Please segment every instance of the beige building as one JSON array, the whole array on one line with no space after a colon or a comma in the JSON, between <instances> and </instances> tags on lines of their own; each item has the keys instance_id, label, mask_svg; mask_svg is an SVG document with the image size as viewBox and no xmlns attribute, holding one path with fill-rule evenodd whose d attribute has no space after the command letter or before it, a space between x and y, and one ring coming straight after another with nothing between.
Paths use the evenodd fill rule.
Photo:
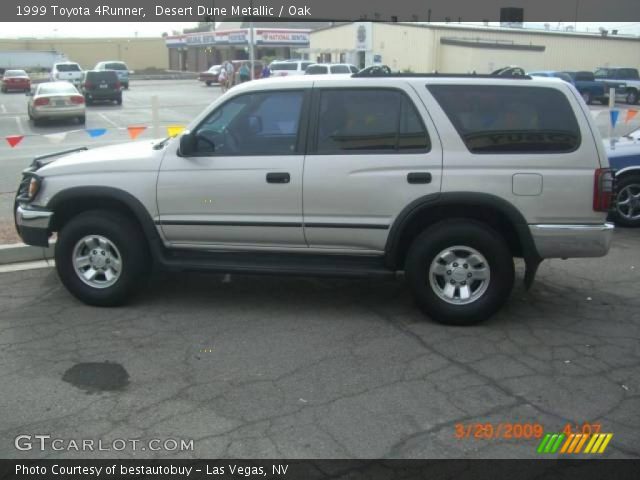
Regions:
<instances>
[{"instance_id":1,"label":"beige building","mask_svg":"<svg viewBox=\"0 0 640 480\"><path fill-rule=\"evenodd\" d=\"M469 72L488 73L503 66L518 65L528 71L539 70L592 70L599 66L619 66L640 67L640 38L630 36L593 34L512 28L504 29L495 27L428 24L355 22L318 30L311 33L308 53L310 58L325 62L347 62L362 67L377 63L389 65L393 70L409 70L419 72L465 73Z\"/></svg>"},{"instance_id":2,"label":"beige building","mask_svg":"<svg viewBox=\"0 0 640 480\"><path fill-rule=\"evenodd\" d=\"M131 70L143 70L149 68L168 69L168 59L164 39L160 37L156 38L135 38L60 38L38 39L0 39L0 51L55 51L64 55L71 61L77 62L85 69L92 69L99 61L110 60L117 60L124 61Z\"/></svg>"}]
</instances>

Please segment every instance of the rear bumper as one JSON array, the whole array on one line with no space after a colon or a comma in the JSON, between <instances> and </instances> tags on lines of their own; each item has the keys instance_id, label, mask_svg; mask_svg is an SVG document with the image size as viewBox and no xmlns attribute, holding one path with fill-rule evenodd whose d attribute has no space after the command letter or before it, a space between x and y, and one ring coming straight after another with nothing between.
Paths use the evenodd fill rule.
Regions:
<instances>
[{"instance_id":1,"label":"rear bumper","mask_svg":"<svg viewBox=\"0 0 640 480\"><path fill-rule=\"evenodd\" d=\"M63 107L46 109L42 108L43 109L33 108L32 111L32 115L34 118L43 119L47 118L49 119L74 117L81 116L85 115L85 109L84 105L76 107Z\"/></svg>"},{"instance_id":2,"label":"rear bumper","mask_svg":"<svg viewBox=\"0 0 640 480\"><path fill-rule=\"evenodd\" d=\"M116 100L122 98L122 92L118 90L116 91L111 90L107 92L102 92L99 90L94 90L90 91L83 92L86 99L95 100Z\"/></svg>"},{"instance_id":3,"label":"rear bumper","mask_svg":"<svg viewBox=\"0 0 640 480\"><path fill-rule=\"evenodd\" d=\"M25 244L42 247L48 247L48 239L51 232L50 228L53 215L53 212L47 210L31 208L24 206L18 205L15 211L15 222L18 233Z\"/></svg>"},{"instance_id":4,"label":"rear bumper","mask_svg":"<svg viewBox=\"0 0 640 480\"><path fill-rule=\"evenodd\" d=\"M596 225L567 225L547 224L531 225L529 226L538 254L542 258L600 257L606 255L609 250L615 226L611 223L605 223Z\"/></svg>"}]
</instances>

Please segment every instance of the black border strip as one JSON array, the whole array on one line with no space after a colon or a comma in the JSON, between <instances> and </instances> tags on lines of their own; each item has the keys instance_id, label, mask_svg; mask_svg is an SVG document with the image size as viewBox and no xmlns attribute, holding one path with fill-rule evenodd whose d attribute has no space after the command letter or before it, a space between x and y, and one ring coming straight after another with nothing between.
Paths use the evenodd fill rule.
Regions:
<instances>
[{"instance_id":1,"label":"black border strip","mask_svg":"<svg viewBox=\"0 0 640 480\"><path fill-rule=\"evenodd\" d=\"M387 225L373 224L357 224L335 223L309 223L287 222L254 222L226 221L197 221L175 220L156 220L154 224L162 226L204 226L259 227L289 227L326 228L353 229L368 229L387 230L391 227Z\"/></svg>"}]
</instances>

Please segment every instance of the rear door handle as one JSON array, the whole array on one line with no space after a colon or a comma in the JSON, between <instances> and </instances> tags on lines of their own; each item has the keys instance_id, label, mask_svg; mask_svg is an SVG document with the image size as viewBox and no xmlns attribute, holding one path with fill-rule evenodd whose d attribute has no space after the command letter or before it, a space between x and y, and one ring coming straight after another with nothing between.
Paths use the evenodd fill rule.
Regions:
<instances>
[{"instance_id":1,"label":"rear door handle","mask_svg":"<svg viewBox=\"0 0 640 480\"><path fill-rule=\"evenodd\" d=\"M266 179L267 183L272 183L285 184L290 182L290 174L286 172L272 172L266 174Z\"/></svg>"},{"instance_id":2,"label":"rear door handle","mask_svg":"<svg viewBox=\"0 0 640 480\"><path fill-rule=\"evenodd\" d=\"M407 180L409 184L429 184L432 180L432 175L428 172L410 172L407 176Z\"/></svg>"}]
</instances>

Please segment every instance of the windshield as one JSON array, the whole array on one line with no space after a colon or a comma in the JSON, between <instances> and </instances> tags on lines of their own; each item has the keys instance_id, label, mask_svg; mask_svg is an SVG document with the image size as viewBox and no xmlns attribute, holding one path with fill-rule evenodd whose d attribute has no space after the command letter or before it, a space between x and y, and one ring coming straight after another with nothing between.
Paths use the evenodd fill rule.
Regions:
<instances>
[{"instance_id":1,"label":"windshield","mask_svg":"<svg viewBox=\"0 0 640 480\"><path fill-rule=\"evenodd\" d=\"M66 82L62 82L58 83L40 84L37 94L38 95L67 94L77 94L78 92L75 87L71 84Z\"/></svg>"},{"instance_id":2,"label":"windshield","mask_svg":"<svg viewBox=\"0 0 640 480\"><path fill-rule=\"evenodd\" d=\"M113 70L128 70L126 64L122 63L107 63L105 66L106 69Z\"/></svg>"},{"instance_id":3,"label":"windshield","mask_svg":"<svg viewBox=\"0 0 640 480\"><path fill-rule=\"evenodd\" d=\"M17 77L27 76L26 72L23 70L9 70L4 73L4 78Z\"/></svg>"},{"instance_id":4,"label":"windshield","mask_svg":"<svg viewBox=\"0 0 640 480\"><path fill-rule=\"evenodd\" d=\"M81 71L80 65L76 64L57 64L56 69L60 72L76 72Z\"/></svg>"}]
</instances>

